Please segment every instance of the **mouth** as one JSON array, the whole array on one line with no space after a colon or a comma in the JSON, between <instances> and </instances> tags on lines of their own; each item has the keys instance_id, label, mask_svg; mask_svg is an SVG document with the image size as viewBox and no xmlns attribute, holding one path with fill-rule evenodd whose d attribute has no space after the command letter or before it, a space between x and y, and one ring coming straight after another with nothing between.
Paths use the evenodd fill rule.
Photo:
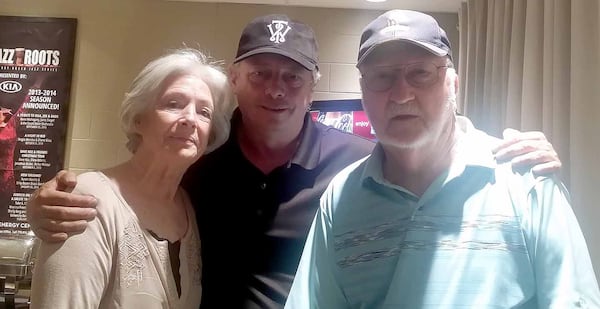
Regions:
<instances>
[{"instance_id":1,"label":"mouth","mask_svg":"<svg viewBox=\"0 0 600 309\"><path fill-rule=\"evenodd\" d=\"M288 110L288 108L284 107L273 107L263 106L262 108L270 112L280 113Z\"/></svg>"},{"instance_id":2,"label":"mouth","mask_svg":"<svg viewBox=\"0 0 600 309\"><path fill-rule=\"evenodd\" d=\"M396 115L390 118L393 120L405 121L408 120L417 119L418 117L417 115L407 114L402 114L400 115Z\"/></svg>"},{"instance_id":3,"label":"mouth","mask_svg":"<svg viewBox=\"0 0 600 309\"><path fill-rule=\"evenodd\" d=\"M170 138L173 140L178 141L176 142L192 145L197 145L197 144L196 140L190 137L185 137L171 136Z\"/></svg>"}]
</instances>

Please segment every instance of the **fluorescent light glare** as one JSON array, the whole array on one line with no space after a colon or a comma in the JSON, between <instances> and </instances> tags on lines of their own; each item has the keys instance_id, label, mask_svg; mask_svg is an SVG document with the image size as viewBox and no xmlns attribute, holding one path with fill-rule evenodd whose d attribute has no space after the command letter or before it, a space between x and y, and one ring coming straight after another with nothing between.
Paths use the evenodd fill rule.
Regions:
<instances>
[{"instance_id":1,"label":"fluorescent light glare","mask_svg":"<svg viewBox=\"0 0 600 309\"><path fill-rule=\"evenodd\" d=\"M388 1L386 0L366 0L367 2L371 2L376 3Z\"/></svg>"}]
</instances>

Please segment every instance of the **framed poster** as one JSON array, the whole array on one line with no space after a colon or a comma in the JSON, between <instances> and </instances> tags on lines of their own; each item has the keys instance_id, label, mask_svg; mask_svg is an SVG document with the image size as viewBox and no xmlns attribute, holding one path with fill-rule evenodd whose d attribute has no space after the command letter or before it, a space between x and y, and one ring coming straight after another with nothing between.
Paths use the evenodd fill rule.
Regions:
<instances>
[{"instance_id":1,"label":"framed poster","mask_svg":"<svg viewBox=\"0 0 600 309\"><path fill-rule=\"evenodd\" d=\"M0 236L26 235L29 231L29 225L26 220L26 202L32 192L42 183L53 177L64 165L65 144L71 85L76 34L77 20L69 18L51 18L0 16Z\"/></svg>"}]
</instances>

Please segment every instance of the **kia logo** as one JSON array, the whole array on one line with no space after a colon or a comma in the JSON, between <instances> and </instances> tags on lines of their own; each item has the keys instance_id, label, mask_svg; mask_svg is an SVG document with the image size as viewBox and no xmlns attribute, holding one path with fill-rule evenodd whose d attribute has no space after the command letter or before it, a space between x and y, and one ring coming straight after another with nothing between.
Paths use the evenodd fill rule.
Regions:
<instances>
[{"instance_id":1,"label":"kia logo","mask_svg":"<svg viewBox=\"0 0 600 309\"><path fill-rule=\"evenodd\" d=\"M22 85L19 83L15 81L4 81L0 83L0 91L2 91L6 93L14 93L18 92L22 89Z\"/></svg>"}]
</instances>

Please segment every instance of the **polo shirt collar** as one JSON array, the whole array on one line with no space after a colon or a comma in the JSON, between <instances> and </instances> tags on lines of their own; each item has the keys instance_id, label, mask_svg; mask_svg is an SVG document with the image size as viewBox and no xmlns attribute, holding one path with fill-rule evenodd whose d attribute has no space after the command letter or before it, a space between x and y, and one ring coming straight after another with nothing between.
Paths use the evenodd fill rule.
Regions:
<instances>
[{"instance_id":1,"label":"polo shirt collar","mask_svg":"<svg viewBox=\"0 0 600 309\"><path fill-rule=\"evenodd\" d=\"M293 157L290 163L298 165L306 169L311 170L317 167L320 159L321 149L321 135L316 123L312 119L309 113L306 113L302 131L298 148Z\"/></svg>"}]
</instances>

